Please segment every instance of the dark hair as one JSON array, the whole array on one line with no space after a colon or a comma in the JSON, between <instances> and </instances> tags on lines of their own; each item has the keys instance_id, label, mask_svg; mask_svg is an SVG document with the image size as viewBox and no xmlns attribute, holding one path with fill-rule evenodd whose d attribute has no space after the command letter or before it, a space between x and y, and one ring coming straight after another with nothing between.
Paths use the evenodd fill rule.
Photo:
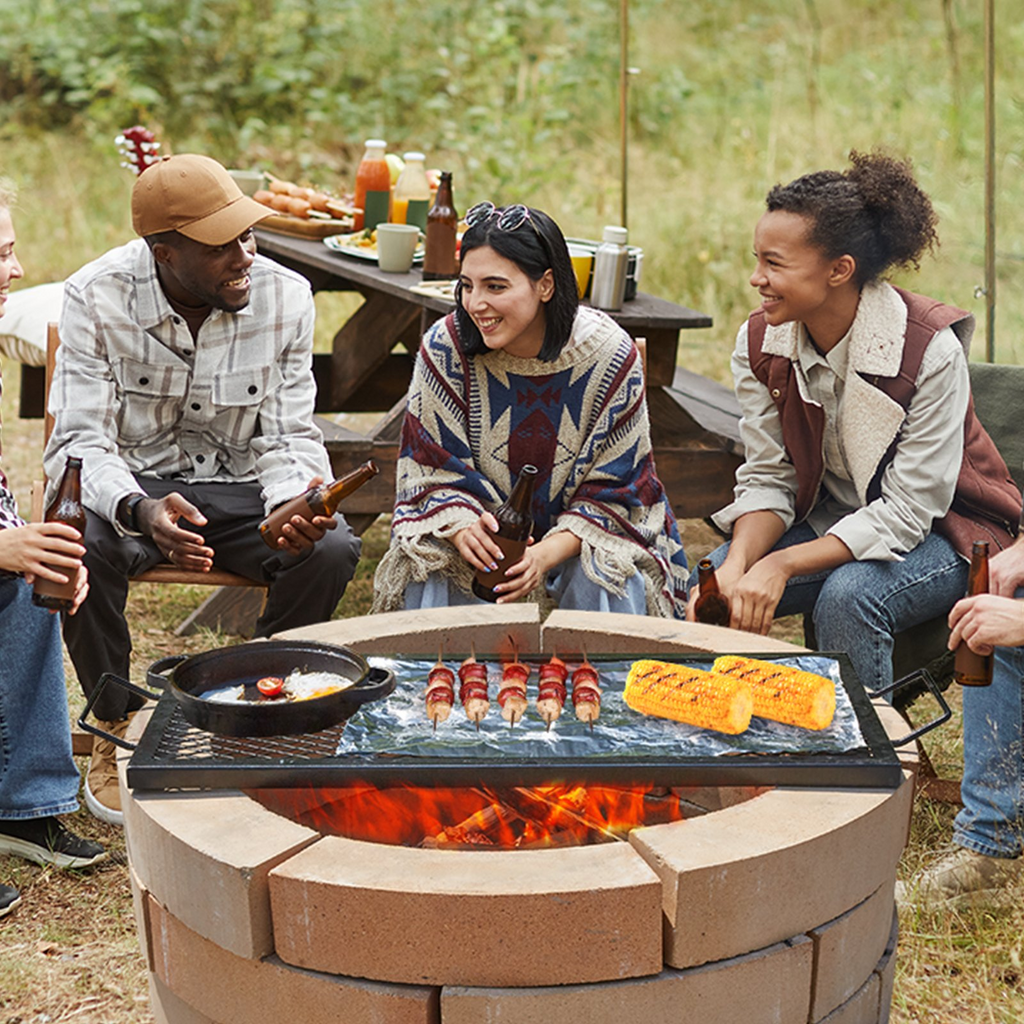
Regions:
<instances>
[{"instance_id":1,"label":"dark hair","mask_svg":"<svg viewBox=\"0 0 1024 1024\"><path fill-rule=\"evenodd\" d=\"M497 228L498 217L494 216L469 228L463 236L461 246L462 260L472 249L488 246L501 256L511 261L534 282L539 281L548 269L552 271L554 290L552 297L545 305L545 335L538 357L542 361L554 361L569 340L579 303L576 280L565 240L557 224L545 212L529 208L529 219L514 230L507 231ZM474 355L488 351L481 334L461 303L461 284L456 287L456 322L463 349L467 354Z\"/></svg>"},{"instance_id":2,"label":"dark hair","mask_svg":"<svg viewBox=\"0 0 1024 1024\"><path fill-rule=\"evenodd\" d=\"M831 260L847 253L856 261L855 283L861 286L880 277L891 267L919 267L922 254L938 245L936 227L938 219L929 198L918 186L909 161L902 161L878 151L867 154L850 151L852 167L846 171L820 171L805 175L785 185L777 185L768 192L766 203L769 211L781 210L806 216L812 223L808 240Z\"/></svg>"}]
</instances>

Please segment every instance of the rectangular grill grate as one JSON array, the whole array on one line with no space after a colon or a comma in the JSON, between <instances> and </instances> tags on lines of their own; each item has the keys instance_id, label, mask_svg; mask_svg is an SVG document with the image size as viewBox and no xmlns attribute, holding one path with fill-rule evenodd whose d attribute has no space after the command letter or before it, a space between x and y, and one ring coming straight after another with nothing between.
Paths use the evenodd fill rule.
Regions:
<instances>
[{"instance_id":1,"label":"rectangular grill grate","mask_svg":"<svg viewBox=\"0 0 1024 1024\"><path fill-rule=\"evenodd\" d=\"M864 746L836 752L783 753L737 752L714 756L694 756L656 749L635 757L626 752L582 757L578 739L571 756L559 756L539 744L524 758L517 747L485 758L461 748L451 732L425 756L382 749L337 754L346 726L345 722L321 732L293 736L238 738L217 735L190 726L171 693L162 695L127 767L127 785L138 790L343 786L361 782L377 785L464 786L531 786L555 782L630 785L790 785L823 787L896 788L903 779L899 759L844 654L830 654L838 663L843 687L854 712ZM646 655L590 658L604 674ZM419 672L403 684L421 694L425 675ZM686 655L677 660L697 665L712 659ZM571 702L567 701L565 715L572 716Z\"/></svg>"}]
</instances>

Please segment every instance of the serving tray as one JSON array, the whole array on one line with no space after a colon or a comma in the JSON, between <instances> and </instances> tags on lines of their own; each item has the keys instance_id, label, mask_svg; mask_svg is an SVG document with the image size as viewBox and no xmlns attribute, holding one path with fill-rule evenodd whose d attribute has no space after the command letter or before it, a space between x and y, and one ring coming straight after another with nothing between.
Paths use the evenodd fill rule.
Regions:
<instances>
[{"instance_id":1,"label":"serving tray","mask_svg":"<svg viewBox=\"0 0 1024 1024\"><path fill-rule=\"evenodd\" d=\"M352 227L352 218L342 219L302 218L284 214L275 214L258 222L256 227L290 236L317 239L321 239L350 232Z\"/></svg>"}]
</instances>

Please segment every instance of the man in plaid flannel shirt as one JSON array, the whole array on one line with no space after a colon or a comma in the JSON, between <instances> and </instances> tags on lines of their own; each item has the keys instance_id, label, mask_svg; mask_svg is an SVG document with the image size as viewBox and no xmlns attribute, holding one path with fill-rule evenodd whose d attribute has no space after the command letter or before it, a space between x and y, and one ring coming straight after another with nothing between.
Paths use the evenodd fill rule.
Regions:
<instances>
[{"instance_id":1,"label":"man in plaid flannel shirt","mask_svg":"<svg viewBox=\"0 0 1024 1024\"><path fill-rule=\"evenodd\" d=\"M361 544L341 516L293 521L275 553L266 549L257 524L273 508L331 475L330 463L313 416L315 386L312 374L313 301L307 280L256 253L253 225L273 212L243 195L224 168L208 157L179 154L148 168L136 181L132 195L133 226L141 238L108 253L73 274L66 283L58 354L49 405L56 424L45 454L47 477L55 482L67 455L81 456L90 593L78 616L65 622L65 640L84 691L90 694L105 671L127 679L131 644L124 613L129 578L166 559L179 568L204 571L215 565L270 584L267 605L256 626L257 637L329 619L356 567ZM122 822L112 744L97 742L86 784L86 805L103 820ZM123 732L140 699L107 686L94 709L115 735Z\"/></svg>"}]
</instances>

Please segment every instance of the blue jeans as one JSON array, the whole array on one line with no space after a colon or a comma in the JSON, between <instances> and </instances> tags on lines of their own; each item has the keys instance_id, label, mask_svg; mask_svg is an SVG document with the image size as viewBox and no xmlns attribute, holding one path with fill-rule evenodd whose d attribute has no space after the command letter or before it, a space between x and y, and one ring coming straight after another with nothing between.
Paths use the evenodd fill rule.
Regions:
<instances>
[{"instance_id":1,"label":"blue jeans","mask_svg":"<svg viewBox=\"0 0 1024 1024\"><path fill-rule=\"evenodd\" d=\"M1012 858L1020 856L1024 847L1024 728L1024 648L996 648L993 681L989 687L963 687L964 772L961 792L964 806L955 819L953 840L959 845L988 856ZM1024 599L1024 588L1019 588L1014 596Z\"/></svg>"},{"instance_id":2,"label":"blue jeans","mask_svg":"<svg viewBox=\"0 0 1024 1024\"><path fill-rule=\"evenodd\" d=\"M582 570L579 557L570 559L550 572L545 582L546 590L562 609L614 612L642 615L646 613L646 597L643 577L637 572L626 580L624 596L618 597L589 579ZM407 610L488 603L469 593L463 592L447 577L435 573L429 575L425 582L413 582L406 589L404 606Z\"/></svg>"},{"instance_id":3,"label":"blue jeans","mask_svg":"<svg viewBox=\"0 0 1024 1024\"><path fill-rule=\"evenodd\" d=\"M22 579L0 579L0 819L33 818L63 814L76 810L80 778L72 754L58 616L32 605L30 588Z\"/></svg>"},{"instance_id":4,"label":"blue jeans","mask_svg":"<svg viewBox=\"0 0 1024 1024\"><path fill-rule=\"evenodd\" d=\"M860 681L869 692L892 682L893 636L912 626L944 614L965 594L968 566L946 539L933 532L898 562L870 560L849 562L830 570L789 579L774 616L778 617L811 612L819 650L846 652ZM803 522L790 528L772 550L777 550L816 539L816 533ZM716 568L724 561L730 545L722 545L709 556ZM687 585L692 588L698 583L695 569Z\"/></svg>"}]
</instances>

